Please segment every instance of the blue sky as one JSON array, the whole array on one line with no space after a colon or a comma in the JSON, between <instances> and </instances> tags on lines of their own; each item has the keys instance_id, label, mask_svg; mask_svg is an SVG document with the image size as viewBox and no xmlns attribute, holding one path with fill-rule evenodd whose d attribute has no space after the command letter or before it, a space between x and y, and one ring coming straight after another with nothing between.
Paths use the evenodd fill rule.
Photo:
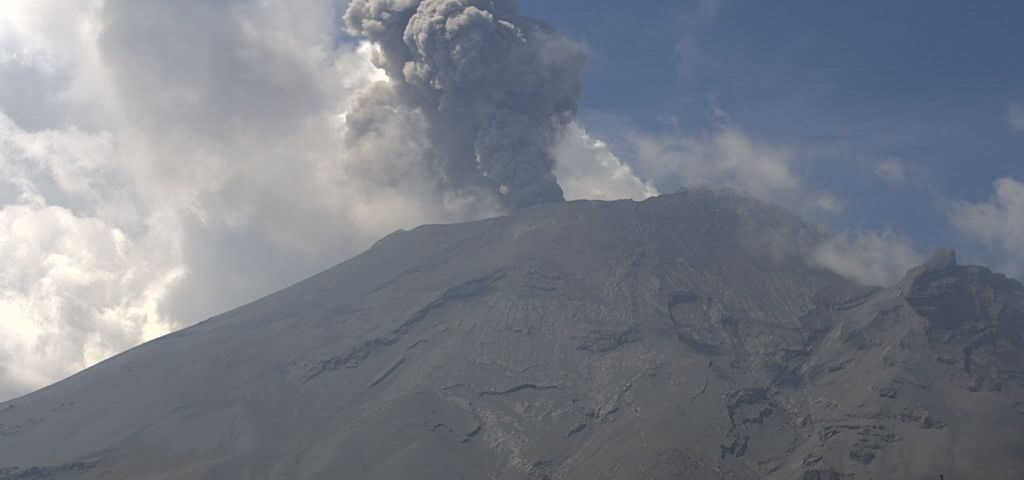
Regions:
<instances>
[{"instance_id":1,"label":"blue sky","mask_svg":"<svg viewBox=\"0 0 1024 480\"><path fill-rule=\"evenodd\" d=\"M1013 134L1006 121L1011 105L1024 101L1024 27L1024 3L1009 1L973 2L952 1L774 2L638 0L626 7L614 2L523 0L523 12L541 18L592 48L592 58L586 74L582 114L590 130L602 138L615 138L616 120L650 132L665 128L686 134L714 129L724 116L753 136L801 149L803 175L816 185L827 186L841 198L846 211L838 218L819 218L835 227L900 228L922 248L960 244L982 256L986 250L955 233L937 204L949 198L980 202L992 196L992 181L1001 177L1024 178L1024 136ZM877 164L893 159L927 173L927 181L918 185L890 185L874 175Z\"/></svg>"}]
</instances>

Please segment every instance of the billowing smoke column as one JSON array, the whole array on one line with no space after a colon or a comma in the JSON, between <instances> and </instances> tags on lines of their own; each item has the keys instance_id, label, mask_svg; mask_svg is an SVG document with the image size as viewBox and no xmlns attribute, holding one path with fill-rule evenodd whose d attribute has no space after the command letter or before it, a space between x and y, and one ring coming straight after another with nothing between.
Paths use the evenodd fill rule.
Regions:
<instances>
[{"instance_id":1,"label":"billowing smoke column","mask_svg":"<svg viewBox=\"0 0 1024 480\"><path fill-rule=\"evenodd\" d=\"M514 210L536 204L563 200L562 192L552 171L555 163L548 149L576 112L580 90L580 77L586 58L585 49L536 20L518 15L516 0L352 0L344 18L351 33L365 37L380 48L375 63L386 72L394 90L391 100L400 102L402 107L421 112L427 121L430 148L425 162L437 174L442 191L493 194L505 209Z\"/></svg>"}]
</instances>

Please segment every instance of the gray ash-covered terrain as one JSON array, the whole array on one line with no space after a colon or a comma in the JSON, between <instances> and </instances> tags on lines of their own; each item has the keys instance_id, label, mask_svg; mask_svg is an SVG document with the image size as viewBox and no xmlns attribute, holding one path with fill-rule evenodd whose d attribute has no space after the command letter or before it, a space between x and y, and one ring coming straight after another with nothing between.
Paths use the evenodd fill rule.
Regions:
<instances>
[{"instance_id":1,"label":"gray ash-covered terrain","mask_svg":"<svg viewBox=\"0 0 1024 480\"><path fill-rule=\"evenodd\" d=\"M788 213L730 194L691 190L642 202L571 202L531 208L510 216L460 225L428 226L388 236L362 255L281 292L130 351L43 390L0 405L0 479L429 479L502 480L797 479L962 479L1019 480L1024 477L1024 286L983 268L957 265L953 252L941 252L890 288L870 290L812 265L806 260L823 236Z\"/></svg>"}]
</instances>

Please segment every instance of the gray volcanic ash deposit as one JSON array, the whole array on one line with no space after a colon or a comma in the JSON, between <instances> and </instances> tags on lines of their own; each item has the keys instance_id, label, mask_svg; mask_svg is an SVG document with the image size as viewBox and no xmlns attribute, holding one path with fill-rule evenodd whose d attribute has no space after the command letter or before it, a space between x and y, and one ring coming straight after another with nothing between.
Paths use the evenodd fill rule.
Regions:
<instances>
[{"instance_id":1,"label":"gray volcanic ash deposit","mask_svg":"<svg viewBox=\"0 0 1024 480\"><path fill-rule=\"evenodd\" d=\"M957 265L953 252L942 252L890 289L865 288L806 262L822 235L781 210L729 194L693 190L640 202L569 202L528 208L506 217L465 224L423 227L388 236L362 255L278 293L130 351L43 390L0 405L0 479L498 479L502 480L793 479L1024 479L1024 286L986 269Z\"/></svg>"}]
</instances>

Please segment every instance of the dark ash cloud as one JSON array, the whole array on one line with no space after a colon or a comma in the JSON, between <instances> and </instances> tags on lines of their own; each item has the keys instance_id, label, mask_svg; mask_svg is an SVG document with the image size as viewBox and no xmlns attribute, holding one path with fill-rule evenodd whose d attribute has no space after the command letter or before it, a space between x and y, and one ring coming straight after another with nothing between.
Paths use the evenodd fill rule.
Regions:
<instances>
[{"instance_id":1,"label":"dark ash cloud","mask_svg":"<svg viewBox=\"0 0 1024 480\"><path fill-rule=\"evenodd\" d=\"M564 195L553 173L555 162L549 150L577 112L581 86L580 79L586 56L584 48L536 20L518 15L517 2L510 0L354 0L344 16L350 33L367 38L379 48L374 62L385 71L400 107L420 112L425 116L430 147L422 160L437 176L439 190L459 195L494 196L505 209L513 210L541 203L561 201Z\"/></svg>"}]
</instances>

